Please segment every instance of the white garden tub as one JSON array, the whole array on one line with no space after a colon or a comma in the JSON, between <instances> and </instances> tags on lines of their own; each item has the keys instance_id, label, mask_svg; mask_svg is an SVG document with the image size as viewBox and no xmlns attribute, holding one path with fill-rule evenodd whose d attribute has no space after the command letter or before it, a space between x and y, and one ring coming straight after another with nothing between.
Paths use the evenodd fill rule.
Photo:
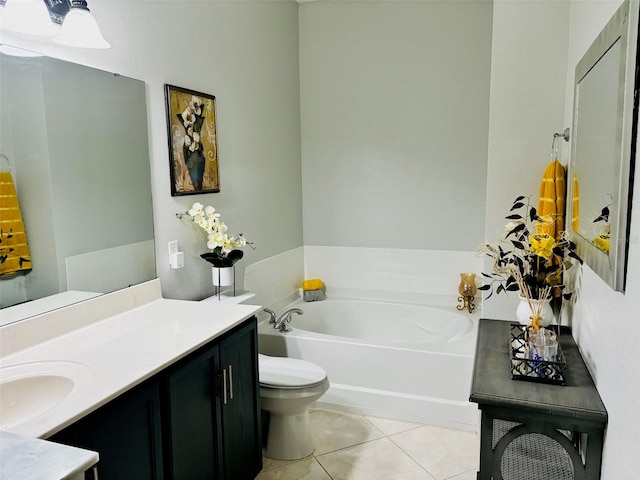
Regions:
<instances>
[{"instance_id":1,"label":"white garden tub","mask_svg":"<svg viewBox=\"0 0 640 480\"><path fill-rule=\"evenodd\" d=\"M368 415L379 416L477 431L477 407L468 401L474 357L478 315L459 312L456 308L456 297L402 295L384 294L380 292L342 291L338 294L330 292L326 300L306 303L299 299L281 309L278 314L292 307L303 309L304 315L293 315L289 332L279 333L264 318L259 325L259 352L269 355L294 357L313 362L325 368L331 383L330 388L317 405Z\"/></svg>"}]
</instances>

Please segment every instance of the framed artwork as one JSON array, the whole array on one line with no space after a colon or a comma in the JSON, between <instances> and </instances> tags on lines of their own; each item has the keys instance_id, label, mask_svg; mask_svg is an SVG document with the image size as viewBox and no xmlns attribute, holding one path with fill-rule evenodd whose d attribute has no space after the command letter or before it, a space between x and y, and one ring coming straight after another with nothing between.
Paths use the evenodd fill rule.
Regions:
<instances>
[{"instance_id":1,"label":"framed artwork","mask_svg":"<svg viewBox=\"0 0 640 480\"><path fill-rule=\"evenodd\" d=\"M220 191L219 184L215 97L210 95L166 84L165 87L171 184L171 195L175 196L216 192Z\"/></svg>"}]
</instances>

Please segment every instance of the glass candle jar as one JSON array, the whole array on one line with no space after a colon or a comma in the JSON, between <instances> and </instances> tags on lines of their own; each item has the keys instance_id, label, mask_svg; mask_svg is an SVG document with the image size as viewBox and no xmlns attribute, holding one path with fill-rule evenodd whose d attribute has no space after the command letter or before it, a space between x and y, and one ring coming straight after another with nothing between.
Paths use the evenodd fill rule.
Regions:
<instances>
[{"instance_id":1,"label":"glass candle jar","mask_svg":"<svg viewBox=\"0 0 640 480\"><path fill-rule=\"evenodd\" d=\"M458 289L460 295L467 297L472 297L477 293L476 278L476 273L460 273L461 280Z\"/></svg>"}]
</instances>

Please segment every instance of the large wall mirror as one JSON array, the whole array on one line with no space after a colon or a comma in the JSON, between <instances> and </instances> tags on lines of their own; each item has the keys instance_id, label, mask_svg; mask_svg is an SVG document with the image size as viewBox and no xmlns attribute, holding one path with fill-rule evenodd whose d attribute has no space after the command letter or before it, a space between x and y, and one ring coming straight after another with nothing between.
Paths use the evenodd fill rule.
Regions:
<instances>
[{"instance_id":1,"label":"large wall mirror","mask_svg":"<svg viewBox=\"0 0 640 480\"><path fill-rule=\"evenodd\" d=\"M571 230L578 246L578 252L590 267L615 290L624 292L629 238L632 181L635 158L638 109L636 67L637 60L638 2L626 0L590 47L576 67L575 86L572 163L569 180Z\"/></svg>"},{"instance_id":2,"label":"large wall mirror","mask_svg":"<svg viewBox=\"0 0 640 480\"><path fill-rule=\"evenodd\" d=\"M145 84L141 81L44 56L16 56L2 53L0 57L0 170L8 173L15 186L32 264L30 270L0 277L0 325L156 278ZM2 246L9 246L5 234Z\"/></svg>"}]
</instances>

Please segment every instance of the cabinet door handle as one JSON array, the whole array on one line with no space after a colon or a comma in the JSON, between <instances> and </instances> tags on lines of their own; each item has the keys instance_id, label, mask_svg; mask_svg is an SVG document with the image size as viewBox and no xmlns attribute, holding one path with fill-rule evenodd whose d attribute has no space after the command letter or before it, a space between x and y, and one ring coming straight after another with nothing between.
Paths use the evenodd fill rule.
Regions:
<instances>
[{"instance_id":1,"label":"cabinet door handle","mask_svg":"<svg viewBox=\"0 0 640 480\"><path fill-rule=\"evenodd\" d=\"M226 369L222 369L223 377L223 403L225 406L228 402L227 397L227 373Z\"/></svg>"},{"instance_id":2,"label":"cabinet door handle","mask_svg":"<svg viewBox=\"0 0 640 480\"><path fill-rule=\"evenodd\" d=\"M233 382L232 369L232 365L229 364L228 366L229 374L229 399L232 400L233 400Z\"/></svg>"}]
</instances>

